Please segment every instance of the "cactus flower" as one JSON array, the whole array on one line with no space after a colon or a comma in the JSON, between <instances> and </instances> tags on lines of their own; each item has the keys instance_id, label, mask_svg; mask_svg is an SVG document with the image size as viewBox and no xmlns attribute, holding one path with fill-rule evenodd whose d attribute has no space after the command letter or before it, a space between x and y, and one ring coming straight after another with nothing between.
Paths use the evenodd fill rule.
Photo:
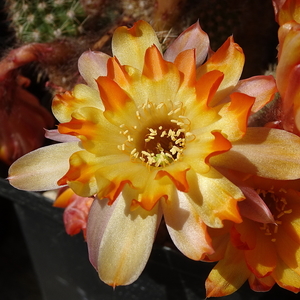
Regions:
<instances>
[{"instance_id":1,"label":"cactus flower","mask_svg":"<svg viewBox=\"0 0 300 300\"><path fill-rule=\"evenodd\" d=\"M247 279L252 290L261 292L270 290L275 283L284 288L296 293L300 291L300 230L299 226L300 216L300 205L299 180L293 181L278 181L257 177L253 177L245 181L245 184L252 189L254 193L262 199L269 209L273 217L273 221L265 222L258 222L245 217L242 223L236 224L231 223L223 232L217 229L211 229L210 233L212 237L214 246L221 241L223 247L219 247L218 258L215 252L210 258L212 260L220 260L210 273L206 281L207 297L218 297L228 295L235 292Z\"/></svg>"},{"instance_id":2,"label":"cactus flower","mask_svg":"<svg viewBox=\"0 0 300 300\"><path fill-rule=\"evenodd\" d=\"M23 157L11 166L9 173L10 184L20 189L31 190L43 190L68 186L77 194L83 197L95 196L88 218L87 233L90 261L98 271L100 278L111 286L131 284L140 275L148 259L159 223L163 215L172 240L179 250L191 259L198 260L214 252L207 231L207 226L219 228L223 226L223 220L229 220L238 223L242 221L237 204L245 198L241 190L221 173L216 168L231 168L268 177L289 179L300 178L300 166L297 155L300 139L292 134L275 129L259 128L247 128L248 116L272 99L276 91L274 79L270 77L257 77L239 81L244 62L243 50L230 38L209 58L209 40L198 24L194 24L180 35L163 55L159 41L152 27L144 21L138 21L132 28L120 27L115 31L112 41L113 58L101 52L85 52L79 60L79 70L87 85L79 84L71 91L55 96L53 103L53 113L59 121L58 132L66 142L39 149Z\"/></svg>"}]
</instances>

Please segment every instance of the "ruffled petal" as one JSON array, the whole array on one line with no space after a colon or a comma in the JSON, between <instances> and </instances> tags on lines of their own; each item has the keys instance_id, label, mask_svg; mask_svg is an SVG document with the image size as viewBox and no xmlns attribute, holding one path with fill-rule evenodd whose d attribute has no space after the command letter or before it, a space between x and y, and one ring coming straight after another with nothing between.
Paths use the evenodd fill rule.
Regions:
<instances>
[{"instance_id":1,"label":"ruffled petal","mask_svg":"<svg viewBox=\"0 0 300 300\"><path fill-rule=\"evenodd\" d=\"M133 212L130 208L131 199L135 197L131 191L125 189L112 206L107 207L103 209L106 204L106 200L96 200L92 207L88 221L87 236L90 257L91 261L98 271L100 279L112 286L127 285L136 280L143 270L149 257L158 225L161 219L161 211L158 204L150 212L138 207Z\"/></svg>"},{"instance_id":2,"label":"ruffled petal","mask_svg":"<svg viewBox=\"0 0 300 300\"><path fill-rule=\"evenodd\" d=\"M201 65L206 58L208 54L209 48L209 40L208 36L201 28L198 21L192 25L184 31L175 39L173 43L169 46L164 55L164 59L171 62L174 62L178 54L185 50L192 49L196 49L196 62L197 66Z\"/></svg>"},{"instance_id":3,"label":"ruffled petal","mask_svg":"<svg viewBox=\"0 0 300 300\"><path fill-rule=\"evenodd\" d=\"M174 190L169 200L161 200L164 216L168 231L176 247L186 256L194 260L198 260L203 259L205 255L214 253L214 251L211 245L211 240L206 230L206 226L201 219L197 210L186 196L184 193Z\"/></svg>"},{"instance_id":4,"label":"ruffled petal","mask_svg":"<svg viewBox=\"0 0 300 300\"><path fill-rule=\"evenodd\" d=\"M215 123L214 126L221 129L226 138L231 142L238 140L246 133L247 128L247 124L248 118L250 111L255 99L247 95L240 93L234 93L230 95L231 102L223 106L218 114L221 116L220 120Z\"/></svg>"},{"instance_id":5,"label":"ruffled petal","mask_svg":"<svg viewBox=\"0 0 300 300\"><path fill-rule=\"evenodd\" d=\"M189 190L189 185L187 179L186 172L190 169L190 165L187 164L183 162L182 162L177 161L176 164L171 164L165 167L164 168L163 170L159 170L156 175L154 179L159 179L165 176L168 176L172 181L176 188L181 191L186 192Z\"/></svg>"},{"instance_id":6,"label":"ruffled petal","mask_svg":"<svg viewBox=\"0 0 300 300\"><path fill-rule=\"evenodd\" d=\"M60 188L57 182L67 171L69 167L69 157L75 152L82 150L78 144L78 142L73 142L71 143L62 143L44 147L36 150L25 155L12 164L9 170L9 178L10 184L19 189L31 191L42 191Z\"/></svg>"},{"instance_id":7,"label":"ruffled petal","mask_svg":"<svg viewBox=\"0 0 300 300\"><path fill-rule=\"evenodd\" d=\"M61 135L68 135L71 137L81 139L83 145L86 150L97 155L101 154L101 156L108 155L118 154L122 154L118 148L118 145L122 145L126 140L126 136L120 134L120 128L110 123L103 115L102 111L96 108L88 107L84 107L73 113L71 121L66 123L62 123L58 125L58 129ZM109 140L107 137L110 136Z\"/></svg>"},{"instance_id":8,"label":"ruffled petal","mask_svg":"<svg viewBox=\"0 0 300 300\"><path fill-rule=\"evenodd\" d=\"M238 82L242 72L244 64L244 55L242 49L234 42L231 36L208 60L208 61L197 69L197 78L201 77L204 74L213 70L218 70L224 73L224 78L219 88L219 89L210 105L214 106L218 104L231 92Z\"/></svg>"},{"instance_id":9,"label":"ruffled petal","mask_svg":"<svg viewBox=\"0 0 300 300\"><path fill-rule=\"evenodd\" d=\"M133 27L129 28L123 26L116 29L113 35L112 42L112 49L113 55L117 57L121 65L128 65L140 70L143 68L145 51L154 44L162 53L161 47L155 32L153 28L146 22L141 20L135 23ZM131 55L127 54L131 53Z\"/></svg>"},{"instance_id":10,"label":"ruffled petal","mask_svg":"<svg viewBox=\"0 0 300 300\"><path fill-rule=\"evenodd\" d=\"M231 220L238 223L242 221L237 206L237 201L243 200L244 196L238 187L233 184L225 177L214 169L212 168L210 171L202 175L195 173L192 170L188 172L188 181L190 186L190 190L187 194L191 201L193 201L198 208L201 219L203 220L205 224L211 227L218 228L223 226L223 220Z\"/></svg>"},{"instance_id":11,"label":"ruffled petal","mask_svg":"<svg viewBox=\"0 0 300 300\"><path fill-rule=\"evenodd\" d=\"M250 275L250 272L247 267L244 261L244 256L243 251L237 250L229 243L225 256L225 258L218 262L216 266L212 270L209 275L205 283L206 291L206 297L220 297L229 295L233 293L240 288Z\"/></svg>"},{"instance_id":12,"label":"ruffled petal","mask_svg":"<svg viewBox=\"0 0 300 300\"><path fill-rule=\"evenodd\" d=\"M101 100L99 96L99 92L83 84L80 84L75 86L74 90L71 92L67 92L63 94L59 94L54 97L52 104L52 110L54 115L60 123L62 123L70 121L72 117L72 113L78 109L82 107L94 107L103 110L103 105Z\"/></svg>"},{"instance_id":13,"label":"ruffled petal","mask_svg":"<svg viewBox=\"0 0 300 300\"><path fill-rule=\"evenodd\" d=\"M173 187L173 183L171 178L167 176L157 176L158 172L153 170L148 176L143 188L139 193L138 196L133 203L133 207L140 206L149 211L153 209L156 204L162 197L166 199L170 197ZM139 176L141 175L136 175Z\"/></svg>"},{"instance_id":14,"label":"ruffled petal","mask_svg":"<svg viewBox=\"0 0 300 300\"><path fill-rule=\"evenodd\" d=\"M84 197L89 197L97 193L103 189L109 184L109 180L104 177L99 171L99 167L97 159L93 155L88 152L83 150L84 151L78 151L72 154L70 158L70 165L69 169L58 181L58 185L64 185L68 184L77 195Z\"/></svg>"},{"instance_id":15,"label":"ruffled petal","mask_svg":"<svg viewBox=\"0 0 300 300\"><path fill-rule=\"evenodd\" d=\"M97 85L95 81L99 76L106 76L107 74L107 62L110 57L110 56L102 52L94 51L85 51L80 57L78 61L78 68L81 75L90 87L97 90Z\"/></svg>"},{"instance_id":16,"label":"ruffled petal","mask_svg":"<svg viewBox=\"0 0 300 300\"><path fill-rule=\"evenodd\" d=\"M190 165L196 172L201 173L206 173L210 170L210 166L209 161L211 157L227 151L231 148L231 144L221 133L216 131L217 132L208 133L197 136L197 137L190 146L185 149L184 154L184 161Z\"/></svg>"},{"instance_id":17,"label":"ruffled petal","mask_svg":"<svg viewBox=\"0 0 300 300\"><path fill-rule=\"evenodd\" d=\"M255 174L262 177L285 180L292 179L296 179L300 177L300 166L299 157L300 137L285 131L277 129L263 128L253 128L249 127L244 137L240 140L232 143L232 147L229 151L213 157L210 160L211 165L224 168L235 170L246 173Z\"/></svg>"}]
</instances>

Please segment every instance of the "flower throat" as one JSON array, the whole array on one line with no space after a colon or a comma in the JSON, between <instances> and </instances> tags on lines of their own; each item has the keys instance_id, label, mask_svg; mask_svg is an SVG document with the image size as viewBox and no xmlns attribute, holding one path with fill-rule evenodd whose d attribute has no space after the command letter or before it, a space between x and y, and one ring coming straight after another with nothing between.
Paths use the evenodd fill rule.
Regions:
<instances>
[{"instance_id":1,"label":"flower throat","mask_svg":"<svg viewBox=\"0 0 300 300\"><path fill-rule=\"evenodd\" d=\"M257 190L257 192L260 196L265 202L270 210L274 218L275 222L275 224L270 224L265 223L260 226L260 229L264 231L266 236L270 236L272 242L276 242L276 235L279 229L279 227L282 223L283 221L283 217L287 214L288 214L292 213L292 209L288 209L288 204L285 196L283 195L287 193L285 189L280 189L280 191L275 193L276 192L272 189L271 189L267 191L263 190Z\"/></svg>"},{"instance_id":2,"label":"flower throat","mask_svg":"<svg viewBox=\"0 0 300 300\"><path fill-rule=\"evenodd\" d=\"M122 145L117 146L119 149L125 151L130 149L130 156L132 161L145 163L147 166L156 167L164 167L181 158L188 139L192 134L187 130L191 122L184 116L181 102L171 108L164 103L156 105L150 102L148 102L141 107L136 112L136 118L138 119L140 126L136 126L129 128L123 124L119 127L127 129L119 132L127 136L127 141Z\"/></svg>"}]
</instances>

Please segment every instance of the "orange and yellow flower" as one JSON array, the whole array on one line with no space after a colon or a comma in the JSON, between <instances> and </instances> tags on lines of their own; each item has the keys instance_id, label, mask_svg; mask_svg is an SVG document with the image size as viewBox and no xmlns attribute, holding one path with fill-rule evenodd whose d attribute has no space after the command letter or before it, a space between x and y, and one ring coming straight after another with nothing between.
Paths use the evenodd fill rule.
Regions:
<instances>
[{"instance_id":1,"label":"orange and yellow flower","mask_svg":"<svg viewBox=\"0 0 300 300\"><path fill-rule=\"evenodd\" d=\"M278 57L278 65L276 71L276 80L279 92L282 99L282 112L280 118L280 120L284 129L299 135L300 133L300 89L299 85L300 77L300 55L299 57L300 49L300 0L295 0L277 1L273 0L277 20L280 26L278 33L279 42Z\"/></svg>"},{"instance_id":2,"label":"orange and yellow flower","mask_svg":"<svg viewBox=\"0 0 300 300\"><path fill-rule=\"evenodd\" d=\"M83 197L96 196L89 215L87 232L90 260L98 271L101 279L112 286L129 284L135 280L142 271L148 259L159 223L163 214L172 239L179 250L192 259L199 260L214 252L207 231L207 226L218 228L223 226L224 220L240 223L242 219L237 206L245 197L240 188L219 172L217 168L233 169L276 179L295 179L300 177L300 166L298 156L300 138L284 131L266 128L246 128L249 114L258 110L273 97L276 89L273 77L260 76L239 81L244 62L243 50L230 37L219 50L210 56L208 36L203 32L198 24L194 24L180 35L163 55L160 44L152 27L144 21L138 21L132 28L120 27L115 31L112 41L113 58L101 52L85 52L79 60L79 70L86 83L75 86L74 90L55 97L53 104L53 113L59 121L58 132L65 142L40 149L23 157L10 167L9 180L17 188L29 190L45 190L67 185L77 194Z\"/></svg>"},{"instance_id":3,"label":"orange and yellow flower","mask_svg":"<svg viewBox=\"0 0 300 300\"><path fill-rule=\"evenodd\" d=\"M248 196L244 202L251 201L250 197L260 197L271 213L271 216L268 221L262 217L261 221L255 220L251 217L251 213L245 216L242 223L237 224L231 223L221 230L215 229L210 229L210 233L213 238L213 246L217 247L218 244L222 243L222 247L218 247L219 251L210 257L211 260L220 260L210 273L206 281L207 297L216 297L228 295L236 291L247 279L252 290L261 292L270 290L275 283L284 288L296 293L300 291L300 193L299 191L300 181L278 181L257 177L252 177L243 182L248 189L252 189L252 193L244 193ZM261 217L257 213L256 218Z\"/></svg>"}]
</instances>

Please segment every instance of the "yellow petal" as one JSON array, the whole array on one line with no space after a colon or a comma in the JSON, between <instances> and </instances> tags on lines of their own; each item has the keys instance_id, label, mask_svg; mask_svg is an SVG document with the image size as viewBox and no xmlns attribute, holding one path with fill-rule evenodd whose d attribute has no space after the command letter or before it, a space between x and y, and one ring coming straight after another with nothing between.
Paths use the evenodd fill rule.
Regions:
<instances>
[{"instance_id":1,"label":"yellow petal","mask_svg":"<svg viewBox=\"0 0 300 300\"><path fill-rule=\"evenodd\" d=\"M181 95L178 95L178 90L180 87L181 81L181 77L179 72L175 65L172 63L165 61L155 45L152 47L148 48L145 54L145 62L143 70L142 78L135 82L131 89L127 91L134 99L137 105L142 106L149 101L157 105L163 103L169 104L171 100L174 104L177 101L183 102Z\"/></svg>"},{"instance_id":2,"label":"yellow petal","mask_svg":"<svg viewBox=\"0 0 300 300\"><path fill-rule=\"evenodd\" d=\"M242 251L235 249L229 242L225 257L225 258L218 262L216 266L212 270L209 275L205 283L206 290L206 294L207 298L212 297L220 297L232 294L233 293L240 288L250 275L250 272L247 267L244 261L244 255Z\"/></svg>"},{"instance_id":3,"label":"yellow petal","mask_svg":"<svg viewBox=\"0 0 300 300\"><path fill-rule=\"evenodd\" d=\"M223 226L223 220L231 220L238 223L242 221L237 206L237 201L243 200L244 196L240 190L224 176L212 168L208 173L202 175L191 172L192 170L188 172L188 181L190 186L190 190L187 194L191 201L193 201L197 207L200 215L205 224L211 227L218 228Z\"/></svg>"},{"instance_id":4,"label":"yellow petal","mask_svg":"<svg viewBox=\"0 0 300 300\"><path fill-rule=\"evenodd\" d=\"M102 216L101 207L96 201L95 205L99 206L97 210L89 217L88 226L88 231L92 231L87 240L89 247L94 247L91 253L94 257L93 260L96 264L101 280L112 286L127 285L131 283L137 279L145 267L151 251L158 224L161 218L161 212L158 204L149 212L140 207L132 211L130 208L131 200L135 197L133 191L126 188L111 207L106 210L113 210L110 212L104 211L105 214L110 214L109 220L106 220L105 228L100 228L101 221L97 222Z\"/></svg>"},{"instance_id":5,"label":"yellow petal","mask_svg":"<svg viewBox=\"0 0 300 300\"><path fill-rule=\"evenodd\" d=\"M291 269L299 275L300 275L300 254L299 239L298 241L294 239L293 238L293 237L289 235L288 231L286 232L281 232L277 238L276 241L276 247L278 254L278 255L285 264Z\"/></svg>"},{"instance_id":6,"label":"yellow petal","mask_svg":"<svg viewBox=\"0 0 300 300\"><path fill-rule=\"evenodd\" d=\"M71 155L70 159L70 165L69 169L58 181L58 185L63 185L68 184L76 194L82 197L88 197L92 196L98 192L103 189L109 184L109 180L102 176L99 171L99 167L97 159L90 153L86 151L77 151Z\"/></svg>"},{"instance_id":7,"label":"yellow petal","mask_svg":"<svg viewBox=\"0 0 300 300\"><path fill-rule=\"evenodd\" d=\"M169 177L178 190L185 192L189 191L189 185L186 176L186 172L190 169L190 165L187 164L183 162L178 162L171 164L163 169L158 171L155 177L155 181L165 176Z\"/></svg>"},{"instance_id":8,"label":"yellow petal","mask_svg":"<svg viewBox=\"0 0 300 300\"><path fill-rule=\"evenodd\" d=\"M25 155L12 164L9 170L9 178L10 184L19 189L31 191L38 191L49 190L59 188L57 182L67 171L69 167L69 157L75 152L81 150L77 142L71 142L69 143L62 143L44 147L36 150Z\"/></svg>"},{"instance_id":9,"label":"yellow petal","mask_svg":"<svg viewBox=\"0 0 300 300\"><path fill-rule=\"evenodd\" d=\"M220 110L219 114L221 117L219 121L215 122L214 126L221 129L222 134L231 142L233 142L240 139L245 133L247 129L247 123L251 108L254 102L255 98L248 96L248 95L236 92L230 95L231 102L223 106Z\"/></svg>"},{"instance_id":10,"label":"yellow petal","mask_svg":"<svg viewBox=\"0 0 300 300\"><path fill-rule=\"evenodd\" d=\"M224 78L219 88L219 89L210 105L213 106L217 105L220 101L229 94L238 82L242 72L244 64L244 55L242 49L234 42L231 36L211 57L208 61L197 69L197 78L201 77L204 74L213 70L218 70L224 73Z\"/></svg>"},{"instance_id":11,"label":"yellow petal","mask_svg":"<svg viewBox=\"0 0 300 300\"><path fill-rule=\"evenodd\" d=\"M132 28L128 28L124 26L118 27L115 31L113 35L112 42L112 47L113 55L117 57L121 65L128 65L133 67L141 71L143 67L145 51L154 44L161 52L161 47L155 32L153 28L145 21L137 21Z\"/></svg>"},{"instance_id":12,"label":"yellow petal","mask_svg":"<svg viewBox=\"0 0 300 300\"><path fill-rule=\"evenodd\" d=\"M270 275L276 267L277 259L277 255L276 250L273 243L268 236L265 235L263 231L259 232L261 230L256 230L256 244L254 248L249 250L245 250L245 257L248 267L254 275L260 278Z\"/></svg>"},{"instance_id":13,"label":"yellow petal","mask_svg":"<svg viewBox=\"0 0 300 300\"><path fill-rule=\"evenodd\" d=\"M297 294L300 290L300 275L296 273L286 265L283 261L279 259L277 263L277 267L273 273L272 275L278 285L283 288L291 291Z\"/></svg>"},{"instance_id":14,"label":"yellow petal","mask_svg":"<svg viewBox=\"0 0 300 300\"><path fill-rule=\"evenodd\" d=\"M67 92L63 94L59 94L54 97L52 104L52 110L54 115L61 123L70 121L72 117L72 113L78 109L85 106L88 107L94 107L103 110L103 105L100 99L99 92L83 84L80 84L75 86L74 90L71 92Z\"/></svg>"},{"instance_id":15,"label":"yellow petal","mask_svg":"<svg viewBox=\"0 0 300 300\"><path fill-rule=\"evenodd\" d=\"M185 194L174 189L172 194L168 200L162 199L161 202L168 231L176 247L186 256L194 260L200 260L207 254L212 254L214 251L211 245L211 241L206 229L206 226L199 216L198 212Z\"/></svg>"},{"instance_id":16,"label":"yellow petal","mask_svg":"<svg viewBox=\"0 0 300 300\"><path fill-rule=\"evenodd\" d=\"M300 163L299 159L300 139L298 136L282 130L266 128L254 128L249 127L244 137L240 140L232 143L232 147L229 151L213 157L210 160L211 165L239 171L244 173L255 174L262 177L284 180L292 179L296 179L300 177Z\"/></svg>"},{"instance_id":17,"label":"yellow petal","mask_svg":"<svg viewBox=\"0 0 300 300\"><path fill-rule=\"evenodd\" d=\"M153 171L147 176L147 180L145 183L143 188L139 192L138 196L132 206L140 206L149 211L153 208L162 197L166 199L169 198L171 191L173 188L173 183L171 179L167 176L161 176L163 177L158 176L158 171Z\"/></svg>"},{"instance_id":18,"label":"yellow petal","mask_svg":"<svg viewBox=\"0 0 300 300\"><path fill-rule=\"evenodd\" d=\"M184 152L184 162L188 163L196 172L202 173L206 173L210 170L210 166L209 161L211 157L227 151L231 148L231 143L219 132L210 132L209 131L202 134L198 134L195 139L191 144L187 146Z\"/></svg>"}]
</instances>

